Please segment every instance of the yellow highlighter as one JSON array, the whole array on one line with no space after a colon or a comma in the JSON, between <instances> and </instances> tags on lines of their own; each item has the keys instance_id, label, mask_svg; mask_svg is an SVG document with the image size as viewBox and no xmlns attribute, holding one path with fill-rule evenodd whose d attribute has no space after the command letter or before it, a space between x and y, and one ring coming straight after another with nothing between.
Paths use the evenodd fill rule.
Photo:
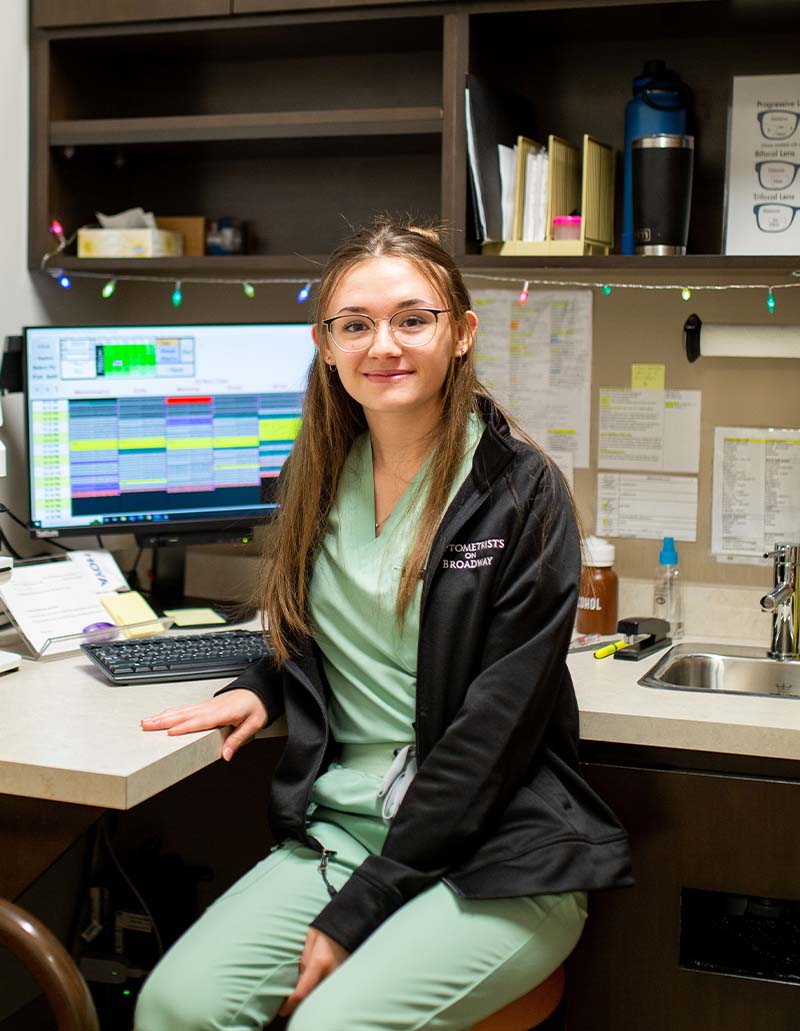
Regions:
<instances>
[{"instance_id":1,"label":"yellow highlighter","mask_svg":"<svg viewBox=\"0 0 800 1031\"><path fill-rule=\"evenodd\" d=\"M595 659L601 659L612 655L616 652L628 647L633 643L631 639L623 639L606 645L597 650L593 654Z\"/></svg>"}]
</instances>

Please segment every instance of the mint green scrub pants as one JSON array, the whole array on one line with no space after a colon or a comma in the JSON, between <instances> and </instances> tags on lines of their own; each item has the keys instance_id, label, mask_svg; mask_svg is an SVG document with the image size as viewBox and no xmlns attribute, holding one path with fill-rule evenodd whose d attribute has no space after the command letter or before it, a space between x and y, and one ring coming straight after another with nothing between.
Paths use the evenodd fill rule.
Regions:
<instances>
[{"instance_id":1,"label":"mint green scrub pants","mask_svg":"<svg viewBox=\"0 0 800 1031\"><path fill-rule=\"evenodd\" d=\"M586 916L584 892L485 900L462 899L441 881L400 908L298 1006L289 1023L289 1031L463 1031L543 981L571 952L580 936ZM299 961L310 922L329 901L316 852L291 840L271 853L219 898L162 959L142 989L136 1012L135 1031L258 1031L269 1023L298 980ZM372 833L382 840L385 830L373 818L319 808L308 831L336 855L329 860L328 879L338 889L370 853L363 843Z\"/></svg>"}]
</instances>

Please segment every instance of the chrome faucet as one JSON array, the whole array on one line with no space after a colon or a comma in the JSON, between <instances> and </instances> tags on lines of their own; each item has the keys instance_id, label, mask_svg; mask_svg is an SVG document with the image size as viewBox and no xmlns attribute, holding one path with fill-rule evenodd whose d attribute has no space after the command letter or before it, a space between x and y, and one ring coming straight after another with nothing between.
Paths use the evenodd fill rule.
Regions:
<instances>
[{"instance_id":1,"label":"chrome faucet","mask_svg":"<svg viewBox=\"0 0 800 1031\"><path fill-rule=\"evenodd\" d=\"M773 589L760 600L762 610L773 614L773 623L771 647L768 657L780 660L800 658L798 651L798 588L800 584L800 544L776 543L774 551L765 554L764 558L772 557L774 561Z\"/></svg>"}]
</instances>

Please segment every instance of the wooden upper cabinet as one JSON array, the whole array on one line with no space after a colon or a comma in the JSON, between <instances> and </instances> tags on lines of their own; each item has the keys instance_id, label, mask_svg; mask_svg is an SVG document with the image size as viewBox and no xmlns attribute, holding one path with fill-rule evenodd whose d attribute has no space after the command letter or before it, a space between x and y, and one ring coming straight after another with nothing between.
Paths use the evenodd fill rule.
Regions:
<instances>
[{"instance_id":1,"label":"wooden upper cabinet","mask_svg":"<svg viewBox=\"0 0 800 1031\"><path fill-rule=\"evenodd\" d=\"M328 9L332 6L343 9L370 6L379 6L389 4L397 5L399 0L337 0L333 6L330 0L231 0L233 14L238 15L261 13L272 13L290 10L296 10L324 8ZM429 2L429 0L401 0L403 5L424 2Z\"/></svg>"},{"instance_id":2,"label":"wooden upper cabinet","mask_svg":"<svg viewBox=\"0 0 800 1031\"><path fill-rule=\"evenodd\" d=\"M232 14L232 0L31 0L32 26L39 28L49 28L69 26L81 26L227 15Z\"/></svg>"}]
</instances>

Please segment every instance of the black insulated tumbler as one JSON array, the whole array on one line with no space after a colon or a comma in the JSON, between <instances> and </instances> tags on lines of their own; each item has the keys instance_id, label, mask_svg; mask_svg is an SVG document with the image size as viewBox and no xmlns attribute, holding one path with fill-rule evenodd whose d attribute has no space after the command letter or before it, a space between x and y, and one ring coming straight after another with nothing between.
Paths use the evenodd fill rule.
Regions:
<instances>
[{"instance_id":1,"label":"black insulated tumbler","mask_svg":"<svg viewBox=\"0 0 800 1031\"><path fill-rule=\"evenodd\" d=\"M694 137L688 135L670 134L654 134L634 138L632 149L633 223L636 255L681 255L686 254L692 191Z\"/></svg>"}]
</instances>

